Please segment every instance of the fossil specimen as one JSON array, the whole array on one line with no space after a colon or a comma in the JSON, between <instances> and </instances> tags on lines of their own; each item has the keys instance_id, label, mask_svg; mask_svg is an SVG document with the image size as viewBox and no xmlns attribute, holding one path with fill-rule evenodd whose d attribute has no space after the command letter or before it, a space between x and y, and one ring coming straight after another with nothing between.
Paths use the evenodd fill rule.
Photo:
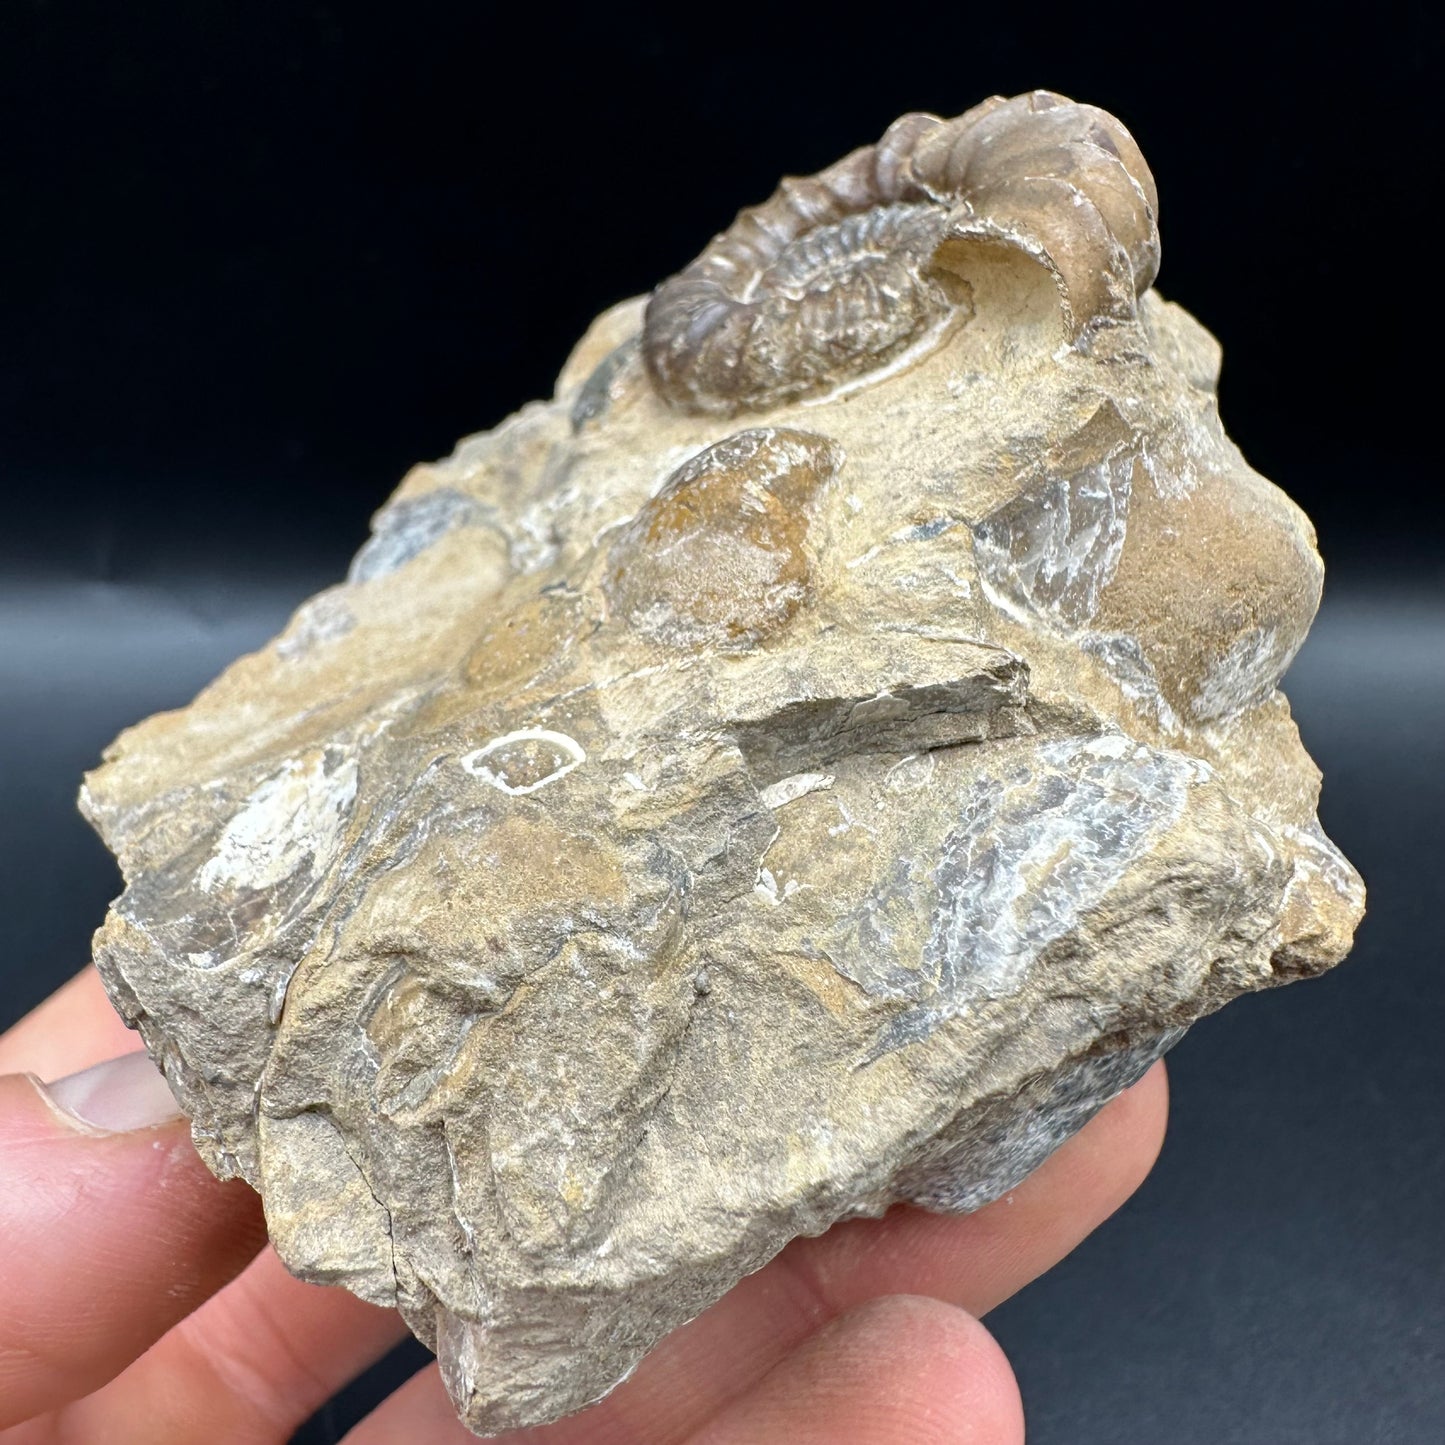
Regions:
<instances>
[{"instance_id":1,"label":"fossil specimen","mask_svg":"<svg viewBox=\"0 0 1445 1445\"><path fill-rule=\"evenodd\" d=\"M82 806L120 858L128 884L97 938L96 958L114 1001L163 1064L210 1166L260 1188L276 1248L294 1271L397 1306L431 1344L466 1423L481 1432L557 1417L609 1390L654 1342L800 1234L901 1201L967 1211L1006 1191L1204 1014L1242 992L1319 972L1344 956L1364 901L1359 880L1315 823L1318 780L1276 686L1312 620L1322 578L1308 521L1229 444L1215 410L1218 346L1193 319L1149 289L1159 261L1153 181L1125 129L1096 110L1041 93L983 105L954 122L913 115L814 180L789 182L654 294L599 317L564 368L555 396L406 477L344 583L309 601L275 643L234 665L189 707L126 732L88 780Z\"/></svg>"},{"instance_id":2,"label":"fossil specimen","mask_svg":"<svg viewBox=\"0 0 1445 1445\"><path fill-rule=\"evenodd\" d=\"M642 345L649 372L664 399L690 410L732 413L808 395L946 338L950 327L970 315L969 264L979 242L1018 247L1045 265L1057 281L1062 312L1071 337L1101 322L1130 318L1158 270L1157 200L1151 175L1129 133L1108 114L1043 91L1006 100L995 98L951 121L916 113L898 119L878 144L860 149L813 178L787 180L767 203L745 211L693 264L660 287L648 305Z\"/></svg>"}]
</instances>

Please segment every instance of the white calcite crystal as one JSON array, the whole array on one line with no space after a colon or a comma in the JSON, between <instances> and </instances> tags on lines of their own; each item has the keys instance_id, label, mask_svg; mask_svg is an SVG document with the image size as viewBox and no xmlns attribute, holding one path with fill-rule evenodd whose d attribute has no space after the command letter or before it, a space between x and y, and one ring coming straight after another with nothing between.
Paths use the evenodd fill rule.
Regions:
<instances>
[{"instance_id":1,"label":"white calcite crystal","mask_svg":"<svg viewBox=\"0 0 1445 1445\"><path fill-rule=\"evenodd\" d=\"M1243 992L1318 973L1344 956L1363 905L1361 882L1316 825L1318 779L1276 686L1312 621L1322 578L1309 521L1228 442L1216 412L1217 345L1195 320L1150 289L1159 260L1153 180L1127 131L1105 114L1042 92L983 105L952 122L915 114L818 177L787 183L654 294L599 317L565 366L555 394L405 478L345 582L307 603L276 642L234 665L190 706L127 731L86 784L83 807L122 862L127 886L97 937L96 960L115 1003L162 1064L210 1167L260 1190L275 1246L292 1271L398 1308L441 1363L463 1419L480 1434L554 1418L604 1395L657 1342L798 1236L901 1202L970 1211L1012 1187L1204 1014Z\"/></svg>"}]
</instances>

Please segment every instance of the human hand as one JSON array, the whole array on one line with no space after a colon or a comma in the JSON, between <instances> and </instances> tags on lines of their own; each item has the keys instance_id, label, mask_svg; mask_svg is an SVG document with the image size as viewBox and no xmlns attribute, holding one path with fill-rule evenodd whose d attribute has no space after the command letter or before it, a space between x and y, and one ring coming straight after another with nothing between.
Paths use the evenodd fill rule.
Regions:
<instances>
[{"instance_id":1,"label":"human hand","mask_svg":"<svg viewBox=\"0 0 1445 1445\"><path fill-rule=\"evenodd\" d=\"M0 1039L0 1445L280 1445L307 1416L407 1333L398 1316L336 1289L304 1284L290 1277L267 1247L258 1197L242 1182L218 1183L202 1164L164 1084L112 1010L89 968ZM663 1341L629 1380L596 1406L553 1425L502 1436L513 1445L990 1445L1023 1441L1022 1405L1007 1361L978 1318L1063 1257L1142 1183L1162 1142L1168 1097L1162 1064L1110 1105L1011 1194L971 1216L949 1217L898 1207L881 1220L846 1222L819 1238L798 1240L701 1316ZM414 1376L346 1437L347 1445L462 1445L475 1439L458 1424L434 1365ZM62 1081L45 1092L27 1074Z\"/></svg>"}]
</instances>

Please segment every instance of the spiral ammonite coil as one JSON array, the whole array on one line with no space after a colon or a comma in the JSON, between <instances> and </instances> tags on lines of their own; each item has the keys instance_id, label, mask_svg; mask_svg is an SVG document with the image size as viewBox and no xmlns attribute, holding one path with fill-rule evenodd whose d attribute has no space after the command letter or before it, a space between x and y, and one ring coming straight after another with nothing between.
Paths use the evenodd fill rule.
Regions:
<instances>
[{"instance_id":1,"label":"spiral ammonite coil","mask_svg":"<svg viewBox=\"0 0 1445 1445\"><path fill-rule=\"evenodd\" d=\"M1074 341L1098 326L1128 319L1158 271L1157 196L1149 169L1129 132L1109 114L1044 90L1007 99L993 98L950 121L918 112L900 117L877 144L859 149L812 178L786 178L768 202L745 210L692 264L658 288L648 304L642 350L654 386L666 402L685 411L728 414L763 409L824 391L928 348L969 315L970 291L946 243L971 238L1016 248L1047 268L1057 285L1066 331Z\"/></svg>"}]
</instances>

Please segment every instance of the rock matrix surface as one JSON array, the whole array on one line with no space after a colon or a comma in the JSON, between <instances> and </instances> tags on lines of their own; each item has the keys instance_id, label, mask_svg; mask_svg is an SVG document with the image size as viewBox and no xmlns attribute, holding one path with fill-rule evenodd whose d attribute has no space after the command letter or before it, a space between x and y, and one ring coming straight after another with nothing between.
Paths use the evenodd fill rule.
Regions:
<instances>
[{"instance_id":1,"label":"rock matrix surface","mask_svg":"<svg viewBox=\"0 0 1445 1445\"><path fill-rule=\"evenodd\" d=\"M798 1236L902 1202L970 1211L1012 1187L1200 1017L1244 992L1319 973L1344 956L1364 903L1360 880L1316 825L1318 781L1277 685L1315 614L1322 576L1308 519L1228 442L1215 408L1219 347L1197 321L1150 289L1160 258L1153 182L1135 143L1104 113L1040 91L943 120L914 114L815 179L787 181L655 293L600 316L566 364L555 394L405 478L343 583L308 601L274 643L235 664L187 708L131 728L87 781L82 801L127 879L95 943L110 996L164 1067L210 1167L260 1189L275 1246L292 1271L391 1306L435 1349L463 1419L480 1434L551 1419L600 1397L653 1345Z\"/></svg>"}]
</instances>

